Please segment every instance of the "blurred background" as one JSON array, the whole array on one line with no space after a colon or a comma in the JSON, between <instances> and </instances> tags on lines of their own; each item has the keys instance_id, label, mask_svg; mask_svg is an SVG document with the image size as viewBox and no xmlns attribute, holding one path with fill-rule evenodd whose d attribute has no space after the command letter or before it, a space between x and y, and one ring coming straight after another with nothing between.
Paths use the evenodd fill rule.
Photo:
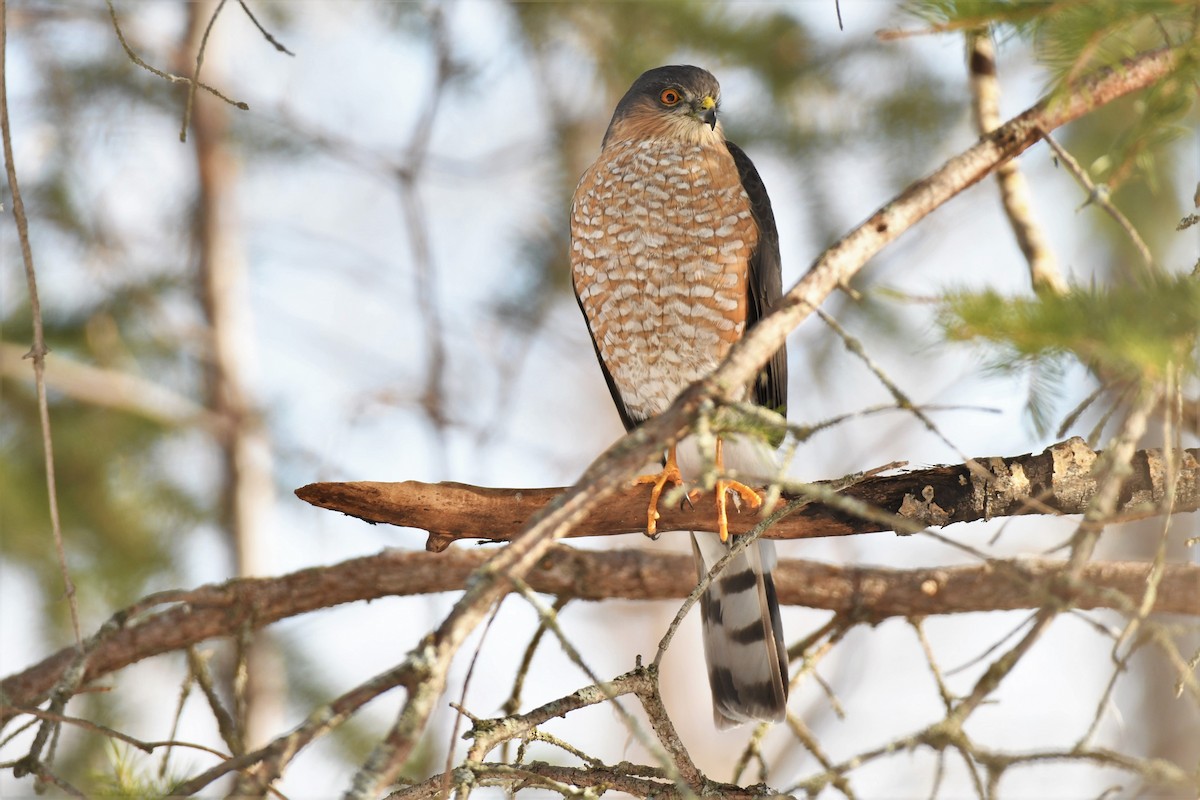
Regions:
<instances>
[{"instance_id":1,"label":"blurred background","mask_svg":"<svg viewBox=\"0 0 1200 800\"><path fill-rule=\"evenodd\" d=\"M965 11L952 3L804 2L250 2L217 8L216 2L113 1L127 46L158 70L190 76L206 34L201 80L250 107L244 111L198 91L184 143L179 140L188 91L130 63L103 2L8 2L8 89L17 169L27 205L49 347L48 381L64 536L85 635L147 592L329 564L384 548L423 549L420 532L375 526L305 506L291 491L320 480L450 480L490 486L566 486L622 432L567 279L567 211L576 179L594 157L616 100L645 68L694 62L719 76L726 133L753 157L775 204L787 287L831 243L908 184L975 141L961 28L883 40L879 29L922 30ZM801 445L791 471L799 479L828 479L901 459L912 467L1036 451L1059 439L1057 425L1097 384L1082 365L1007 370L979 347L945 342L935 298L957 290L1030 294L1028 270L989 180L948 204L882 254L825 306L916 403L945 409L929 412L951 445L904 412L856 415ZM0 245L0 675L20 670L73 641L50 532L29 348L31 317L14 226L3 223ZM453 594L352 605L285 621L264 635L252 679L251 738L261 741L297 723L314 706L398 662L456 600ZM943 708L918 637L906 621L854 628L817 669L824 684L805 682L791 702L835 762L937 720ZM1190 271L1200 251L1196 230L1175 232L1200 179L1195 108L1185 109L1154 135L1137 131L1147 100L1135 96L1068 126L1059 139L1101 180L1168 272ZM990 747L1069 749L1090 724L1112 673L1113 613L1063 616L969 726ZM1035 214L1071 284L1118 283L1143 267L1128 239L1042 144L1019 159L1032 186ZM1157 650L1138 652L1100 715L1099 744L1193 768L1200 757L1200 722ZM789 339L791 421L807 424L893 402L883 385L814 317ZM569 603L561 619L587 664L601 676L617 675L654 650L677 603ZM689 619L666 661L666 702L694 757L713 778L728 779L750 731L714 732L696 623ZM130 667L69 709L147 739L165 739L187 665L177 653ZM1044 21L996 30L1003 117L1028 108L1081 56L1075 28ZM401 702L389 695L301 756L278 788L292 799L339 794ZM464 705L479 717L498 715L538 617L525 602L509 597L484 642ZM780 556L898 567L970 563L973 557L929 538L876 535L782 544ZM973 661L1024 621L1023 611L927 619L926 633L953 691L967 692L988 662ZM856 770L852 786L865 796L960 796L973 785L960 761L917 750ZM1130 779L1093 765L1049 764L1012 769L1000 783L1005 797L1094 797ZM1071 535L1072 520L1027 519L984 522L949 533L997 557L1042 554ZM159 762L71 730L58 750L61 771L83 786L107 786L122 769L156 771ZM1195 3L1096 4L1120 44L1089 59L1162 46L1162 28L1194 12ZM640 756L609 708L589 708L548 729L606 761ZM525 687L526 710L590 681L547 639ZM764 740L770 785L783 789L822 768L784 729ZM1156 548L1162 522L1112 528L1099 557L1143 560ZM443 704L411 775L422 779L445 765L454 713ZM220 742L200 697L189 698L178 738ZM822 626L829 613L788 607L783 620L791 642ZM1175 524L1169 557L1196 561L1194 514ZM573 546L687 548L685 537L626 537ZM459 657L447 701L457 698L478 634ZM175 752L173 774L210 766L201 755ZM1088 436L1104 407L1087 412L1063 433ZM1179 620L1181 651L1196 650L1195 620ZM30 791L3 773L0 796ZM228 654L212 645L214 670L228 669Z\"/></svg>"}]
</instances>

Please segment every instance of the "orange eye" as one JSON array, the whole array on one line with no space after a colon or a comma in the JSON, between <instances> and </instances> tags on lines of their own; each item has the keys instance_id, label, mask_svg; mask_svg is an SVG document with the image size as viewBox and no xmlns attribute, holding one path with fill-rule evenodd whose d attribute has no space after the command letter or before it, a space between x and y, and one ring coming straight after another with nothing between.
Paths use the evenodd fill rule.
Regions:
<instances>
[{"instance_id":1,"label":"orange eye","mask_svg":"<svg viewBox=\"0 0 1200 800\"><path fill-rule=\"evenodd\" d=\"M660 101L667 106L673 106L679 103L682 98L678 90L671 88L669 88L662 91L660 95Z\"/></svg>"}]
</instances>

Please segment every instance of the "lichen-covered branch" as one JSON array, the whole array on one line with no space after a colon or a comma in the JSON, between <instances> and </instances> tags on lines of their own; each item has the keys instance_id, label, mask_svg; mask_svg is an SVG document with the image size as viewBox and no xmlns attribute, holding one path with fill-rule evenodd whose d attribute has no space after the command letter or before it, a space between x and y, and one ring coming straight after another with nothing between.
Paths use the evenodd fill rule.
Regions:
<instances>
[{"instance_id":1,"label":"lichen-covered branch","mask_svg":"<svg viewBox=\"0 0 1200 800\"><path fill-rule=\"evenodd\" d=\"M854 483L842 494L919 526L940 526L1012 515L1084 513L1097 488L1092 470L1101 454L1091 450L1081 438L1071 438L1036 454L975 459L962 465L937 467L894 475L868 477ZM309 484L295 493L307 502L366 520L428 531L427 549L438 552L458 538L504 541L519 534L529 519L566 489L493 489L454 483L431 484L408 481L395 483L361 482ZM1162 513L1169 470L1162 450L1146 450L1136 453L1130 475L1123 486L1116 516L1121 519L1134 519ZM765 536L779 539L824 537L888 530L877 520L857 517L815 502L773 525ZM592 510L566 536L593 536L638 532L644 529L648 488L626 485ZM1185 512L1200 509L1200 449L1180 451L1174 510ZM659 530L715 530L715 509L710 502L660 508ZM761 520L757 512L730 515L730 531L746 534Z\"/></svg>"}]
</instances>

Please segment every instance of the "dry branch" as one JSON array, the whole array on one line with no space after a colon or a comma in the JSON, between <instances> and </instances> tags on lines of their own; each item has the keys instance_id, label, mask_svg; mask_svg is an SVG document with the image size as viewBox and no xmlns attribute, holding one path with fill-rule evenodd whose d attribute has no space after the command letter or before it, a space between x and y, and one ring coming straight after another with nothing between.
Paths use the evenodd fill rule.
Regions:
<instances>
[{"instance_id":1,"label":"dry branch","mask_svg":"<svg viewBox=\"0 0 1200 800\"><path fill-rule=\"evenodd\" d=\"M162 611L144 612L156 604L153 596L114 618L127 620L90 652L84 686L141 660L192 646L212 638L240 635L246 628L257 629L282 619L345 603L379 598L460 590L494 551L453 549L441 554L393 551L269 579L241 579L161 597ZM815 562L781 559L775 575L780 602L834 611L870 619L1039 607L1063 570L1065 562L1035 559L967 566L905 570L868 567L839 567ZM684 598L696 585L691 555L638 550L586 552L559 546L544 556L526 578L535 591L583 600L624 599L660 600ZM1092 563L1085 567L1078 595L1068 599L1082 609L1119 606L1121 597L1135 606L1141 598L1152 565L1139 563ZM0 693L6 704L0 712L0 725L12 718L18 709L39 704L76 657L72 646L0 682ZM1153 611L1200 616L1200 565L1169 565L1158 588Z\"/></svg>"},{"instance_id":2,"label":"dry branch","mask_svg":"<svg viewBox=\"0 0 1200 800\"><path fill-rule=\"evenodd\" d=\"M633 797L651 797L657 800L681 800L698 795L685 793L647 767L625 763L617 765L588 765L584 767L550 764L539 760L512 765L489 762L461 766L455 770L455 777L469 773L471 785L478 787L503 787L511 796L524 789L548 788L564 796L594 797L607 792L617 791ZM752 800L781 797L775 791L761 784L745 787L705 780L703 785L706 795L734 800ZM445 775L438 775L419 784L398 790L387 796L384 800L430 800L445 796Z\"/></svg>"},{"instance_id":3,"label":"dry branch","mask_svg":"<svg viewBox=\"0 0 1200 800\"><path fill-rule=\"evenodd\" d=\"M132 373L96 366L76 359L57 351L54 358L45 363L45 384L56 393L88 406L114 409L169 426L197 423L217 435L223 435L228 423L189 398L152 381ZM32 382L33 377L24 363L26 348L0 340L0 379Z\"/></svg>"},{"instance_id":4,"label":"dry branch","mask_svg":"<svg viewBox=\"0 0 1200 800\"><path fill-rule=\"evenodd\" d=\"M976 459L968 463L863 479L841 493L919 525L937 526L1022 514L1083 514L1097 489L1092 469L1100 455L1078 437L1053 445L1040 454ZM440 551L455 539L470 538L505 542L520 533L530 518L566 490L562 489L493 489L453 483L430 484L409 481L397 483L363 482L309 484L295 493L307 502L375 523L385 523L428 531L427 550ZM1161 513L1168 469L1162 450L1143 450L1136 455L1118 505L1118 518L1133 519ZM823 537L888 530L875 520L863 519L815 502L769 528L765 536L782 539ZM628 486L611 496L571 530L569 536L609 535L643 531L649 490L644 486ZM715 504L701 502L677 507L660 506L659 530L715 530ZM1181 452L1174 511L1194 511L1200 508L1200 448ZM746 534L761 520L757 512L730 516L730 530Z\"/></svg>"}]
</instances>

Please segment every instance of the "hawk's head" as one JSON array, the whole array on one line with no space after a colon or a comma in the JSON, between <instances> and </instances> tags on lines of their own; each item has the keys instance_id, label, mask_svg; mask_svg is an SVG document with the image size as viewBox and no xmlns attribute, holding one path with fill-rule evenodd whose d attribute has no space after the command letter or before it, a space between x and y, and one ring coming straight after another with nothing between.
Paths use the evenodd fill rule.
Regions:
<instances>
[{"instance_id":1,"label":"hawk's head","mask_svg":"<svg viewBox=\"0 0 1200 800\"><path fill-rule=\"evenodd\" d=\"M674 65L655 68L644 73L636 80L617 105L604 140L606 145L611 139L636 140L659 138L675 138L699 144L708 141L723 141L723 136L717 116L720 93L719 83L713 75L702 68L686 65Z\"/></svg>"}]
</instances>

